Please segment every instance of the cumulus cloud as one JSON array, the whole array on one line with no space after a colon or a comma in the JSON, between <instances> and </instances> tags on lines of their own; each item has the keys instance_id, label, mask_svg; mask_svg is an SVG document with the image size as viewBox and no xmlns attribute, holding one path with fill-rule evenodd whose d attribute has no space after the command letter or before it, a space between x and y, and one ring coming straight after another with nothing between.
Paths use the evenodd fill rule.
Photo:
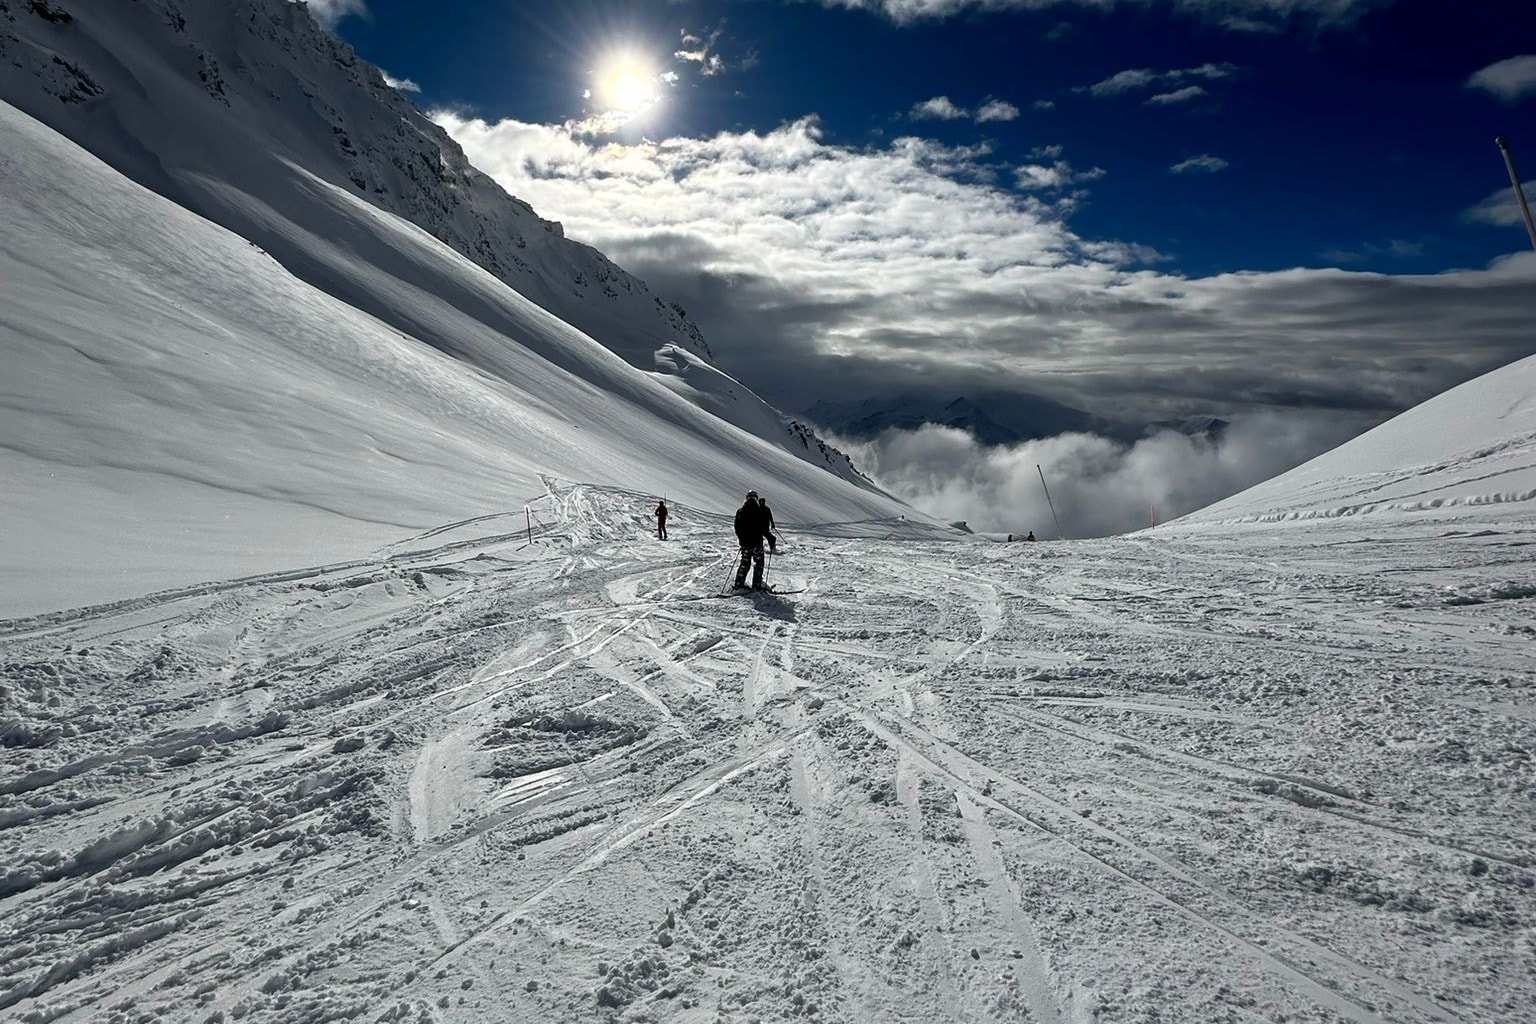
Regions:
<instances>
[{"instance_id":1,"label":"cumulus cloud","mask_svg":"<svg viewBox=\"0 0 1536 1024\"><path fill-rule=\"evenodd\" d=\"M986 102L975 112L975 120L979 123L998 121L1011 121L1016 119L1021 115L1018 107L1004 100L994 99Z\"/></svg>"},{"instance_id":2,"label":"cumulus cloud","mask_svg":"<svg viewBox=\"0 0 1536 1024\"><path fill-rule=\"evenodd\" d=\"M420 93L421 89L418 83L408 78L397 78L386 71L381 70L382 77L388 86L402 92Z\"/></svg>"},{"instance_id":3,"label":"cumulus cloud","mask_svg":"<svg viewBox=\"0 0 1536 1024\"><path fill-rule=\"evenodd\" d=\"M329 29L334 29L340 21L349 16L362 16L368 12L364 0L308 0L307 7L318 23Z\"/></svg>"},{"instance_id":4,"label":"cumulus cloud","mask_svg":"<svg viewBox=\"0 0 1536 1024\"><path fill-rule=\"evenodd\" d=\"M986 101L974 111L953 102L948 96L940 95L915 104L909 113L911 120L949 120L970 119L978 123L1016 120L1021 112L1016 106L1004 100L993 98Z\"/></svg>"},{"instance_id":5,"label":"cumulus cloud","mask_svg":"<svg viewBox=\"0 0 1536 1024\"><path fill-rule=\"evenodd\" d=\"M929 424L917 430L889 430L869 443L833 438L867 474L912 505L946 520L964 520L975 531L1021 534L1031 531L1044 540L1055 535L1054 519L1040 482L1043 471L1064 535L1078 538L1122 533L1174 518L1263 481L1345 441L1376 421L1372 416L1291 412L1257 414L1239 418L1216 441L1165 430L1130 444L1091 434L1069 434L1007 446L984 446L963 430Z\"/></svg>"},{"instance_id":6,"label":"cumulus cloud","mask_svg":"<svg viewBox=\"0 0 1536 1024\"><path fill-rule=\"evenodd\" d=\"M1058 159L1051 163L1036 163L1020 165L1014 169L1017 187L1028 190L1049 189L1058 189L1100 179L1106 174L1103 168L1095 167L1085 171L1076 170L1069 162ZM1050 155L1059 155L1059 147L1049 147L1056 152Z\"/></svg>"},{"instance_id":7,"label":"cumulus cloud","mask_svg":"<svg viewBox=\"0 0 1536 1024\"><path fill-rule=\"evenodd\" d=\"M949 97L941 95L915 104L909 115L915 120L952 120L970 117L969 112L951 101Z\"/></svg>"},{"instance_id":8,"label":"cumulus cloud","mask_svg":"<svg viewBox=\"0 0 1536 1024\"><path fill-rule=\"evenodd\" d=\"M1056 105L1055 101L1047 99L1041 99L1034 101L1031 105L1034 110L1047 110L1054 109Z\"/></svg>"},{"instance_id":9,"label":"cumulus cloud","mask_svg":"<svg viewBox=\"0 0 1536 1024\"><path fill-rule=\"evenodd\" d=\"M1126 69L1081 90L1097 98L1106 98L1146 89L1155 86L1175 86L1192 79L1211 81L1230 78L1237 74L1239 70L1236 66L1228 63L1208 63L1195 67L1160 71L1148 68ZM1197 92L1174 99L1166 99L1162 102L1174 102L1204 93L1204 89L1198 86L1192 86ZM1162 96L1174 96L1174 92Z\"/></svg>"},{"instance_id":10,"label":"cumulus cloud","mask_svg":"<svg viewBox=\"0 0 1536 1024\"><path fill-rule=\"evenodd\" d=\"M1471 75L1466 83L1466 87L1482 89L1506 103L1514 103L1526 95L1536 91L1536 55L1522 55L1503 60L1483 68Z\"/></svg>"},{"instance_id":11,"label":"cumulus cloud","mask_svg":"<svg viewBox=\"0 0 1536 1024\"><path fill-rule=\"evenodd\" d=\"M1169 167L1170 173L1181 174L1194 172L1211 173L1219 172L1230 166L1228 162L1222 158L1207 154L1202 154L1186 159Z\"/></svg>"},{"instance_id":12,"label":"cumulus cloud","mask_svg":"<svg viewBox=\"0 0 1536 1024\"><path fill-rule=\"evenodd\" d=\"M955 147L911 136L864 148L830 143L813 117L772 130L622 143L580 135L574 128L436 115L476 164L545 215L564 221L568 235L598 247L696 319L724 367L794 412L823 399L893 395L918 385L951 399L983 388L1037 393L1100 414L1145 421L1195 413L1236 414L1272 409L1317 409L1385 415L1533 350L1528 314L1536 254L1513 255L1484 269L1408 277L1323 268L1192 277L1157 270L1158 253L1131 240L1082 237L1067 220L1079 198L1071 188L1018 189L1011 168L981 146ZM1066 153L1046 146L1029 163L1049 182Z\"/></svg>"}]
</instances>

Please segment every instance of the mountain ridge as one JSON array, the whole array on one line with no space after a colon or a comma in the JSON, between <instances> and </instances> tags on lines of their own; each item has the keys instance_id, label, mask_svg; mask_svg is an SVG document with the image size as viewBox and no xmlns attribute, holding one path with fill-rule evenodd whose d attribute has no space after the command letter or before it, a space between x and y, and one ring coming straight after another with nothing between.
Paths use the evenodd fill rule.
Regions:
<instances>
[{"instance_id":1,"label":"mountain ridge","mask_svg":"<svg viewBox=\"0 0 1536 1024\"><path fill-rule=\"evenodd\" d=\"M55 0L37 4L0 0L0 96L77 141L137 182L253 241L299 275L351 302L368 290L336 277L326 245L347 226L315 220L313 200L319 184L343 187L376 208L409 221L645 373L665 375L671 365L660 353L683 350L696 363L713 366L707 342L679 305L666 301L593 247L566 238L559 221L547 220L469 163L461 148L346 43L317 26L306 7L286 0L136 0L133 4L80 7ZM805 448L789 420L740 382L705 374L700 388L665 382L676 394L863 488L874 486L845 460ZM477 359L460 345L376 305L371 311L461 359ZM282 230L284 220L301 222L322 238L301 240Z\"/></svg>"}]
</instances>

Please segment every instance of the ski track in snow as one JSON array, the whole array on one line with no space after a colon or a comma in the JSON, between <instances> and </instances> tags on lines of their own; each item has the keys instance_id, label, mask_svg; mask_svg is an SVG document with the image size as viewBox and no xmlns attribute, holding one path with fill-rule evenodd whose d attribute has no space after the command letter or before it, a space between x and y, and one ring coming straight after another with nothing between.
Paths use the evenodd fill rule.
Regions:
<instances>
[{"instance_id":1,"label":"ski track in snow","mask_svg":"<svg viewBox=\"0 0 1536 1024\"><path fill-rule=\"evenodd\" d=\"M366 561L258 576L0 626L0 1021L544 1021L553 1020L1098 1021L1523 1021L1536 993L1529 923L1536 914L1531 692L1536 676L1527 554L1536 529L1508 515L1495 530L1446 530L1446 520L1317 524L1222 534L1031 545L899 542L790 531L772 574L801 593L706 600L734 557L726 536L678 523L668 544L608 528L632 496L605 488L561 486L532 541L487 516L427 531Z\"/></svg>"}]
</instances>

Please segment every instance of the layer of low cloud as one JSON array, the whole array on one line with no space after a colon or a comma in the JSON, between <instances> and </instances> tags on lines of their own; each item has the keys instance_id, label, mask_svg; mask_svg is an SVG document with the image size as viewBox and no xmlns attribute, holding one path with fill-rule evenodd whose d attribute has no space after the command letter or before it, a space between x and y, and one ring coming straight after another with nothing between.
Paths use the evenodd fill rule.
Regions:
<instances>
[{"instance_id":1,"label":"layer of low cloud","mask_svg":"<svg viewBox=\"0 0 1536 1024\"><path fill-rule=\"evenodd\" d=\"M1520 253L1483 268L1412 277L1316 268L1192 278L1157 270L1159 254L1135 241L1082 237L1067 219L1082 200L1085 173L1071 168L1071 153L1045 146L1021 168L999 163L987 150L904 137L875 148L827 142L813 117L766 131L621 144L558 127L437 115L474 161L510 190L689 310L726 368L792 411L824 398L874 397L915 389L952 398L986 388L1038 393L1100 414L1145 421L1179 415L1301 409L1385 415L1534 349L1529 323L1536 256Z\"/></svg>"},{"instance_id":2,"label":"layer of low cloud","mask_svg":"<svg viewBox=\"0 0 1536 1024\"><path fill-rule=\"evenodd\" d=\"M1185 514L1276 475L1342 442L1375 422L1368 416L1292 412L1257 414L1237 419L1217 441L1164 430L1130 445L1090 434L1069 434L1008 446L984 446L964 431L930 424L915 431L891 429L870 443L833 438L865 472L916 507L949 521L965 521L974 531L1022 534L1032 531L1042 540L1055 536L1055 518L1068 537L1102 536L1130 531ZM1049 485L1055 516L1042 490L1041 471Z\"/></svg>"},{"instance_id":3,"label":"layer of low cloud","mask_svg":"<svg viewBox=\"0 0 1536 1024\"><path fill-rule=\"evenodd\" d=\"M1481 69L1470 76L1466 84L1470 88L1482 89L1506 103L1514 103L1526 95L1536 93L1536 55L1522 55L1500 61Z\"/></svg>"},{"instance_id":4,"label":"layer of low cloud","mask_svg":"<svg viewBox=\"0 0 1536 1024\"><path fill-rule=\"evenodd\" d=\"M362 16L368 13L364 0L308 0L308 9L317 22L328 29L334 29L340 21L349 16Z\"/></svg>"},{"instance_id":5,"label":"layer of low cloud","mask_svg":"<svg viewBox=\"0 0 1536 1024\"><path fill-rule=\"evenodd\" d=\"M1202 154L1185 159L1170 166L1170 172L1176 174L1199 173L1216 173L1226 169L1230 166L1229 162L1219 157L1208 154Z\"/></svg>"}]
</instances>

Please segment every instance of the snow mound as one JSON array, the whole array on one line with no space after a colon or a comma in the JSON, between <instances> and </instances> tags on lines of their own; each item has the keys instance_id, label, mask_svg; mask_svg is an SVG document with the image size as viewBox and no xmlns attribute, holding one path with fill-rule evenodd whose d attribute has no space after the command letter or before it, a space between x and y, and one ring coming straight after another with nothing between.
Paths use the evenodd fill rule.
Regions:
<instances>
[{"instance_id":1,"label":"snow mound","mask_svg":"<svg viewBox=\"0 0 1536 1024\"><path fill-rule=\"evenodd\" d=\"M1536 355L1473 379L1425 402L1378 427L1290 471L1170 524L1173 529L1191 526L1320 519L1383 513L1413 514L1480 506L1511 505L1511 514L1529 514L1529 502L1536 498Z\"/></svg>"}]
</instances>

